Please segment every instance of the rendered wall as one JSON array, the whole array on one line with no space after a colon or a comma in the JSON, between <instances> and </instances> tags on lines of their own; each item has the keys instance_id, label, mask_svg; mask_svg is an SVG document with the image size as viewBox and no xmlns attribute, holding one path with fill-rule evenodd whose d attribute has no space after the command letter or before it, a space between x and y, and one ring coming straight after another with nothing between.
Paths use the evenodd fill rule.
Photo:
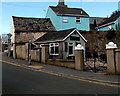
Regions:
<instances>
[{"instance_id":1,"label":"rendered wall","mask_svg":"<svg viewBox=\"0 0 120 96\"><path fill-rule=\"evenodd\" d=\"M109 30L109 26L111 26L113 30L116 30L116 24L110 24L112 25L105 26L98 29L98 31L105 31Z\"/></svg>"},{"instance_id":2,"label":"rendered wall","mask_svg":"<svg viewBox=\"0 0 120 96\"><path fill-rule=\"evenodd\" d=\"M80 17L81 22L80 23L76 23L76 17L72 16L57 16L54 11L50 8L48 8L48 11L46 17L51 19L51 20L57 31L62 30L73 28L77 28L78 30L82 30L89 31L90 29L89 22L89 18L87 17ZM66 17L68 17L68 22L63 22L63 18Z\"/></svg>"}]
</instances>

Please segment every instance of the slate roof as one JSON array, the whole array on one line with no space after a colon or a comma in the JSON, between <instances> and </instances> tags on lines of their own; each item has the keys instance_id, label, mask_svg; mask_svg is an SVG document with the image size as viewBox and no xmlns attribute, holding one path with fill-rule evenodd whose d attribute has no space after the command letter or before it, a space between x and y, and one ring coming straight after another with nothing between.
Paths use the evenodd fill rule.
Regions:
<instances>
[{"instance_id":1,"label":"slate roof","mask_svg":"<svg viewBox=\"0 0 120 96\"><path fill-rule=\"evenodd\" d=\"M105 18L103 17L90 17L90 29L93 30L94 30L96 26L100 24ZM96 25L95 27L94 22L96 19Z\"/></svg>"},{"instance_id":2,"label":"slate roof","mask_svg":"<svg viewBox=\"0 0 120 96\"><path fill-rule=\"evenodd\" d=\"M96 24L100 24L105 18L106 17L90 17L90 24L94 24L94 20L96 20Z\"/></svg>"},{"instance_id":3,"label":"slate roof","mask_svg":"<svg viewBox=\"0 0 120 96\"><path fill-rule=\"evenodd\" d=\"M37 43L37 42L41 43L48 42L52 42L62 40L70 33L76 28L71 28L73 29L64 30L60 31L48 32L41 37L36 40L35 42Z\"/></svg>"},{"instance_id":4,"label":"slate roof","mask_svg":"<svg viewBox=\"0 0 120 96\"><path fill-rule=\"evenodd\" d=\"M72 8L64 7L54 6L50 6L50 7L57 15L70 16L82 16L89 17L89 16L83 9L79 8Z\"/></svg>"},{"instance_id":5,"label":"slate roof","mask_svg":"<svg viewBox=\"0 0 120 96\"><path fill-rule=\"evenodd\" d=\"M110 17L103 20L98 26L98 27L103 25L106 24L116 21L120 16L120 12L116 15L114 15Z\"/></svg>"},{"instance_id":6,"label":"slate roof","mask_svg":"<svg viewBox=\"0 0 120 96\"><path fill-rule=\"evenodd\" d=\"M20 17L12 16L13 20L13 23L15 28L15 32L20 32L24 31L22 32L29 31L27 32L32 31L38 31L36 32L41 31L51 31L55 30L55 28L52 23L50 19L48 18L34 18L24 17Z\"/></svg>"}]
</instances>

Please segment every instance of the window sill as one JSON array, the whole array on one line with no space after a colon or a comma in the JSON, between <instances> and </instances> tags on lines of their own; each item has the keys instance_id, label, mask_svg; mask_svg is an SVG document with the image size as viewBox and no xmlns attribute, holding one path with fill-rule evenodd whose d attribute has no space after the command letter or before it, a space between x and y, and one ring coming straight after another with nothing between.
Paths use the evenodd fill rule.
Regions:
<instances>
[{"instance_id":1,"label":"window sill","mask_svg":"<svg viewBox=\"0 0 120 96\"><path fill-rule=\"evenodd\" d=\"M69 23L67 22L62 22L65 23Z\"/></svg>"}]
</instances>

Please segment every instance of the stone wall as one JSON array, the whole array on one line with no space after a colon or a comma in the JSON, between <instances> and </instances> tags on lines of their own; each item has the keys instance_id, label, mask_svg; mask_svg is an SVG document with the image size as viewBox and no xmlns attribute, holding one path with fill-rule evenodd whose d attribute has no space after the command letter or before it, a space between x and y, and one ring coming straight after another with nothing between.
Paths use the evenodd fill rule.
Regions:
<instances>
[{"instance_id":1,"label":"stone wall","mask_svg":"<svg viewBox=\"0 0 120 96\"><path fill-rule=\"evenodd\" d=\"M75 70L75 60L61 59L47 59L47 64L58 66L70 68L74 68Z\"/></svg>"},{"instance_id":2,"label":"stone wall","mask_svg":"<svg viewBox=\"0 0 120 96\"><path fill-rule=\"evenodd\" d=\"M40 62L41 60L41 50L39 49L37 50L31 50L31 60Z\"/></svg>"},{"instance_id":3,"label":"stone wall","mask_svg":"<svg viewBox=\"0 0 120 96\"><path fill-rule=\"evenodd\" d=\"M21 32L19 33L20 32L16 33L15 42L18 43L28 42L30 38L32 41L33 41L44 35L46 32Z\"/></svg>"},{"instance_id":4,"label":"stone wall","mask_svg":"<svg viewBox=\"0 0 120 96\"><path fill-rule=\"evenodd\" d=\"M29 54L28 51L28 47L25 45L16 45L16 57L17 59L21 59L28 60L29 56L28 58ZM38 50L33 50L29 51L31 52L31 59L32 61L36 61L40 62L41 60L41 49L36 49Z\"/></svg>"},{"instance_id":5,"label":"stone wall","mask_svg":"<svg viewBox=\"0 0 120 96\"><path fill-rule=\"evenodd\" d=\"M26 47L23 45L18 45L20 46L16 46L16 58L21 59L26 59L27 51L26 52Z\"/></svg>"}]
</instances>

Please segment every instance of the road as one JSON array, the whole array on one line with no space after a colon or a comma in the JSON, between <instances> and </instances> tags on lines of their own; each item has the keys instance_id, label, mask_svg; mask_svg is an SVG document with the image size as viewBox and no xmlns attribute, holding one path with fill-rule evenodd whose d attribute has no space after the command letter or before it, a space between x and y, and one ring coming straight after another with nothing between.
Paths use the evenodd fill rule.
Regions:
<instances>
[{"instance_id":1,"label":"road","mask_svg":"<svg viewBox=\"0 0 120 96\"><path fill-rule=\"evenodd\" d=\"M71 79L59 76L57 76L46 73L33 70L24 68L17 66L10 65L6 63L2 63L2 89L3 94L118 94L118 88L116 87L109 86L97 84L92 83L88 82L86 82L78 80Z\"/></svg>"}]
</instances>

